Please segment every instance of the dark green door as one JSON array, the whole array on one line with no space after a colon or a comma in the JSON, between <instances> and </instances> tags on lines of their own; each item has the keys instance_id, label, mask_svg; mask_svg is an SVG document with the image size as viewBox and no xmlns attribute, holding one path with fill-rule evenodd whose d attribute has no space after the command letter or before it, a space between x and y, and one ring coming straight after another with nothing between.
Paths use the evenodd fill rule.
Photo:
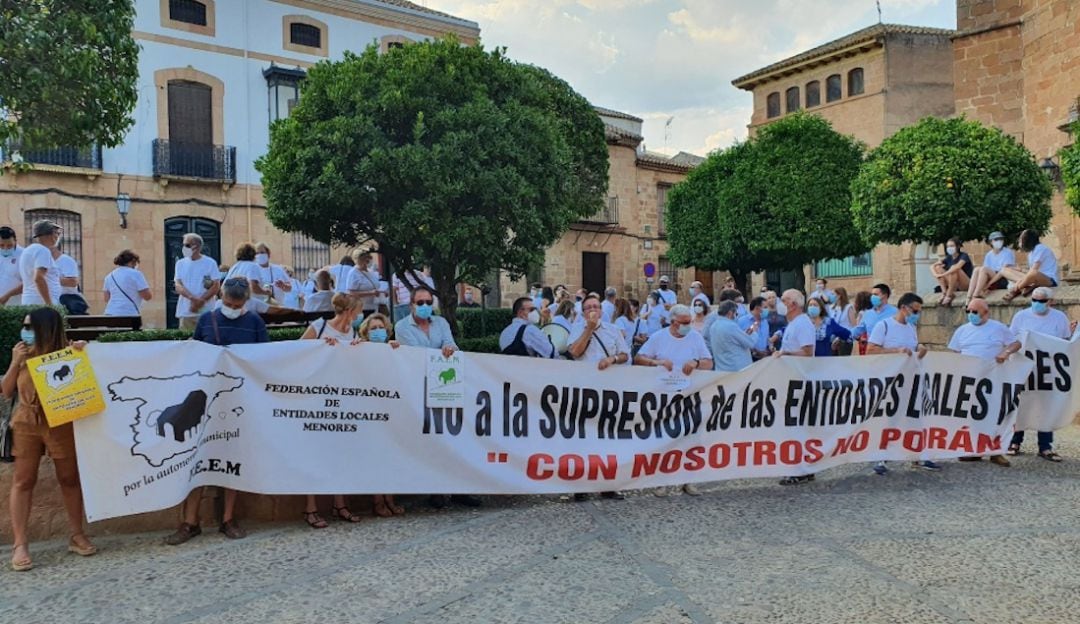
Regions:
<instances>
[{"instance_id":1,"label":"dark green door","mask_svg":"<svg viewBox=\"0 0 1080 624\"><path fill-rule=\"evenodd\" d=\"M164 228L165 234L165 295L167 310L167 327L176 328L178 324L175 314L178 297L173 286L175 269L175 263L182 257L183 237L189 233L199 234L204 240L203 254L212 258L220 264L220 223L207 219L191 217L174 217L166 220Z\"/></svg>"}]
</instances>

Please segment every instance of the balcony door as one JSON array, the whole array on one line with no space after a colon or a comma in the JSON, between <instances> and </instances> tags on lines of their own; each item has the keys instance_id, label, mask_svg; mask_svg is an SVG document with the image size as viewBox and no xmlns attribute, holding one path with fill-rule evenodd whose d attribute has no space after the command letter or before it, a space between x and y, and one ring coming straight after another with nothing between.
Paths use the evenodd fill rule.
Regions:
<instances>
[{"instance_id":1,"label":"balcony door","mask_svg":"<svg viewBox=\"0 0 1080 624\"><path fill-rule=\"evenodd\" d=\"M183 237L189 233L199 234L203 240L203 254L212 258L220 264L221 260L220 249L220 224L212 220L193 217L176 217L165 220L164 229L165 259L165 296L167 312L167 328L176 328L178 324L175 314L178 297L174 289L175 263L182 257Z\"/></svg>"},{"instance_id":2,"label":"balcony door","mask_svg":"<svg viewBox=\"0 0 1080 624\"><path fill-rule=\"evenodd\" d=\"M174 175L207 178L214 178L213 123L212 110L212 90L210 86L201 83L189 81L169 81L168 86L168 112L170 173Z\"/></svg>"}]
</instances>

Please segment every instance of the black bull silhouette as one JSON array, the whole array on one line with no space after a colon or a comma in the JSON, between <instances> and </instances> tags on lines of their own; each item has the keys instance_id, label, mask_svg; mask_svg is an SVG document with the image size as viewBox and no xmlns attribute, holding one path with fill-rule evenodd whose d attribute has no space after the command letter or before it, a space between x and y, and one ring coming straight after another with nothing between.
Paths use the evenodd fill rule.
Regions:
<instances>
[{"instance_id":1,"label":"black bull silhouette","mask_svg":"<svg viewBox=\"0 0 1080 624\"><path fill-rule=\"evenodd\" d=\"M201 422L206 407L207 399L206 393L201 390L196 390L189 393L182 403L166 408L157 419L157 435L165 437L165 424L172 424L175 441L183 443L187 432L196 429Z\"/></svg>"},{"instance_id":2,"label":"black bull silhouette","mask_svg":"<svg viewBox=\"0 0 1080 624\"><path fill-rule=\"evenodd\" d=\"M60 368L53 372L52 376L54 380L59 381L63 381L64 379L72 374L71 368L66 364Z\"/></svg>"}]
</instances>

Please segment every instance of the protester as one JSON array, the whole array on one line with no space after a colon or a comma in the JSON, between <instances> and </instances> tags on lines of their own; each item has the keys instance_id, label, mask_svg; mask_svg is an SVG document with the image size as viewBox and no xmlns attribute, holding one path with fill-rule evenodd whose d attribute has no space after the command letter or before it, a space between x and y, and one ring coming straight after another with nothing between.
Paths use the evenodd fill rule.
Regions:
<instances>
[{"instance_id":1,"label":"protester","mask_svg":"<svg viewBox=\"0 0 1080 624\"><path fill-rule=\"evenodd\" d=\"M839 325L850 332L854 330L858 323L857 315L854 304L850 300L847 291L844 287L837 287L833 293L833 301L829 308L829 314ZM840 342L838 354L844 356L850 355L853 350L853 344L852 340Z\"/></svg>"},{"instance_id":2,"label":"protester","mask_svg":"<svg viewBox=\"0 0 1080 624\"><path fill-rule=\"evenodd\" d=\"M868 291L859 291L856 295L852 304L855 313L856 323L856 328L861 323L865 312L873 308L871 301L872 294ZM866 353L867 345L868 332L864 332L860 335L852 328L853 339L856 341L857 347L852 349L852 355L863 355Z\"/></svg>"},{"instance_id":3,"label":"protester","mask_svg":"<svg viewBox=\"0 0 1080 624\"><path fill-rule=\"evenodd\" d=\"M216 260L203 254L204 242L200 235L193 233L184 234L182 251L183 257L176 262L174 272L174 287L178 296L175 315L179 322L179 328L193 331L200 315L214 306L210 305L220 290L219 272Z\"/></svg>"},{"instance_id":4,"label":"protester","mask_svg":"<svg viewBox=\"0 0 1080 624\"><path fill-rule=\"evenodd\" d=\"M851 334L857 338L869 335L877 323L884 319L895 316L898 309L887 302L891 294L891 290L887 284L880 283L875 285L871 291L870 300L870 308L863 311L858 324Z\"/></svg>"},{"instance_id":5,"label":"protester","mask_svg":"<svg viewBox=\"0 0 1080 624\"><path fill-rule=\"evenodd\" d=\"M825 278L817 278L815 281L815 289L809 296L809 298L814 298L825 304L829 304L833 302L835 298L835 293L827 288L828 280Z\"/></svg>"},{"instance_id":6,"label":"protester","mask_svg":"<svg viewBox=\"0 0 1080 624\"><path fill-rule=\"evenodd\" d=\"M639 304L635 299L616 299L615 324L622 332L624 338L631 349L632 354L646 341L649 335L645 324L638 316Z\"/></svg>"},{"instance_id":7,"label":"protester","mask_svg":"<svg viewBox=\"0 0 1080 624\"><path fill-rule=\"evenodd\" d=\"M265 343L269 341L266 326L258 314L246 310L251 294L250 283L244 277L233 277L225 280L222 286L220 306L213 311L199 317L193 336L194 340L224 347L234 344ZM199 509L202 491L197 487L188 494L183 506L184 520L173 534L164 539L168 545L180 545L201 534ZM235 507L238 491L228 488L222 488L224 495L223 515L219 531L230 539L242 539L247 533L240 527L234 517ZM252 252L255 248L248 244Z\"/></svg>"},{"instance_id":8,"label":"protester","mask_svg":"<svg viewBox=\"0 0 1080 624\"><path fill-rule=\"evenodd\" d=\"M271 285L262 283L263 275L262 268L255 262L256 256L256 247L250 243L243 243L237 246L235 254L236 261L228 271L224 279L225 281L237 277L243 277L249 285L250 299L266 303L272 289Z\"/></svg>"},{"instance_id":9,"label":"protester","mask_svg":"<svg viewBox=\"0 0 1080 624\"><path fill-rule=\"evenodd\" d=\"M69 255L62 252L58 243L52 250L53 259L59 272L61 290L60 291L59 302L66 310L69 316L83 316L89 314L89 304L80 291L80 271L77 261Z\"/></svg>"},{"instance_id":10,"label":"protester","mask_svg":"<svg viewBox=\"0 0 1080 624\"><path fill-rule=\"evenodd\" d=\"M294 292L291 277L281 265L271 263L271 250L265 242L258 242L256 246L255 261L260 271L260 284L268 291L268 295L257 297L261 300L267 302L271 299L284 307L296 308L286 303L286 296Z\"/></svg>"},{"instance_id":11,"label":"protester","mask_svg":"<svg viewBox=\"0 0 1080 624\"><path fill-rule=\"evenodd\" d=\"M745 328L736 319L738 305L731 300L718 303L717 319L709 328L708 338L715 371L737 372L753 364L753 352L761 344L758 339L759 334L766 335L767 329L761 331L761 321L748 316L751 321ZM761 298L755 298L750 304L760 317L760 306ZM754 307L755 301L759 304Z\"/></svg>"},{"instance_id":12,"label":"protester","mask_svg":"<svg viewBox=\"0 0 1080 624\"><path fill-rule=\"evenodd\" d=\"M816 334L815 327L808 315L803 313L805 301L804 295L799 290L789 289L783 293L779 303L783 304L786 310L787 325L784 330L778 350L774 352L773 357L791 356L800 357L813 357L816 343ZM779 485L794 485L806 483L815 480L815 474L790 476L781 480Z\"/></svg>"},{"instance_id":13,"label":"protester","mask_svg":"<svg viewBox=\"0 0 1080 624\"><path fill-rule=\"evenodd\" d=\"M12 306L21 305L21 296L23 285L19 270L19 262L23 249L18 246L16 232L10 226L1 226L0 231L0 306Z\"/></svg>"},{"instance_id":14,"label":"protester","mask_svg":"<svg viewBox=\"0 0 1080 624\"><path fill-rule=\"evenodd\" d=\"M116 267L104 280L104 298L106 305L104 314L108 316L140 316L142 302L152 300L152 292L147 281L141 272L137 269L140 261L139 256L132 251L125 249L113 259Z\"/></svg>"},{"instance_id":15,"label":"protester","mask_svg":"<svg viewBox=\"0 0 1080 624\"><path fill-rule=\"evenodd\" d=\"M944 258L931 266L931 273L937 281L942 294L940 305L947 307L951 304L957 291L963 291L968 289L973 271L973 264L969 255L962 251L962 242L959 238L955 237L946 242Z\"/></svg>"},{"instance_id":16,"label":"protester","mask_svg":"<svg viewBox=\"0 0 1080 624\"><path fill-rule=\"evenodd\" d=\"M1005 246L1004 234L996 230L989 235L988 240L992 248L985 256L983 260L983 265L974 269L970 282L968 292L968 298L985 297L989 290L1005 290L1008 286L1008 281L1003 273L1005 268L1016 268L1016 257L1014 252Z\"/></svg>"},{"instance_id":17,"label":"protester","mask_svg":"<svg viewBox=\"0 0 1080 624\"><path fill-rule=\"evenodd\" d=\"M482 306L476 302L474 293L472 289L466 288L463 293L462 301L459 302L458 307L461 308L478 308ZM408 309L408 305L407 303L402 307L403 313L407 313ZM397 313L397 307L395 307L395 316Z\"/></svg>"},{"instance_id":18,"label":"protester","mask_svg":"<svg viewBox=\"0 0 1080 624\"><path fill-rule=\"evenodd\" d=\"M316 292L315 275L317 270L313 269L310 269L305 280L302 285L301 292L302 303L306 305L307 298Z\"/></svg>"},{"instance_id":19,"label":"protester","mask_svg":"<svg viewBox=\"0 0 1080 624\"><path fill-rule=\"evenodd\" d=\"M339 263L328 269L333 282L333 288L335 292L348 292L348 281L355 264L351 255L344 255L339 262Z\"/></svg>"},{"instance_id":20,"label":"protester","mask_svg":"<svg viewBox=\"0 0 1080 624\"><path fill-rule=\"evenodd\" d=\"M540 315L532 299L528 297L520 297L514 301L512 308L513 320L500 334L499 343L500 352L505 355L514 355L531 357L554 358L557 353L549 337L539 329Z\"/></svg>"},{"instance_id":21,"label":"protester","mask_svg":"<svg viewBox=\"0 0 1080 624\"><path fill-rule=\"evenodd\" d=\"M9 500L13 540L11 567L15 571L27 571L33 567L29 546L28 526L32 502L32 494L37 481L41 457L47 452L53 463L71 533L67 551L82 556L94 555L98 550L85 535L83 524L83 503L72 422L49 428L26 361L31 358L60 350L69 346L60 314L55 309L42 307L32 311L23 320L19 342L13 347L10 365L0 384L4 397L15 402L10 423L13 435L14 468ZM85 347L85 342L75 342L70 345L79 351Z\"/></svg>"},{"instance_id":22,"label":"protester","mask_svg":"<svg viewBox=\"0 0 1080 624\"><path fill-rule=\"evenodd\" d=\"M337 294L343 294L333 291L333 283L330 271L323 269L316 272L314 279L316 289L314 293L305 298L304 307L304 312L324 312L333 310L332 299Z\"/></svg>"},{"instance_id":23,"label":"protester","mask_svg":"<svg viewBox=\"0 0 1080 624\"><path fill-rule=\"evenodd\" d=\"M347 290L350 295L358 298L361 302L364 314L371 314L377 312L377 299L379 295L379 288L381 279L379 273L372 265L372 253L367 250L358 249L353 252L354 265L348 276Z\"/></svg>"},{"instance_id":24,"label":"protester","mask_svg":"<svg viewBox=\"0 0 1080 624\"><path fill-rule=\"evenodd\" d=\"M712 370L714 365L713 359L702 335L691 327L692 320L690 308L681 304L676 304L669 310L671 323L667 329L651 335L634 357L634 364L661 367L670 372L680 371L684 375L689 376L696 370ZM687 483L682 486L682 491L691 496L699 496L700 492L695 485ZM660 487L653 492L658 496L666 496L669 492L667 488Z\"/></svg>"},{"instance_id":25,"label":"protester","mask_svg":"<svg viewBox=\"0 0 1080 624\"><path fill-rule=\"evenodd\" d=\"M765 312L765 299L759 296L754 298L750 301L748 314L737 317L738 327L752 337L754 343L751 347L751 355L753 360L758 360L768 356L770 348L769 344L770 330ZM756 331L746 331L756 324ZM714 357L718 355L714 350Z\"/></svg>"},{"instance_id":26,"label":"protester","mask_svg":"<svg viewBox=\"0 0 1080 624\"><path fill-rule=\"evenodd\" d=\"M867 354L905 354L909 356L916 354L920 359L926 356L927 348L918 342L917 326L921 313L923 301L918 295L909 292L902 295L898 302L898 312L892 317L883 319L875 325L869 336ZM927 460L913 462L913 466L932 471L938 471L942 468L935 462ZM874 472L879 475L887 475L888 469L885 461L879 461L874 467Z\"/></svg>"},{"instance_id":27,"label":"protester","mask_svg":"<svg viewBox=\"0 0 1080 624\"><path fill-rule=\"evenodd\" d=\"M1005 362L1010 356L1020 350L1021 345L1014 334L1004 324L989 318L989 307L984 299L972 299L967 306L967 323L957 328L948 344L948 349L957 352L989 361ZM1011 466L1009 461L1004 455L994 455L989 457L991 462L1003 467ZM979 461L981 457L961 457L959 461Z\"/></svg>"},{"instance_id":28,"label":"protester","mask_svg":"<svg viewBox=\"0 0 1080 624\"><path fill-rule=\"evenodd\" d=\"M787 310L775 291L768 290L762 295L766 305L766 317L772 337L777 337L777 341L787 325Z\"/></svg>"},{"instance_id":29,"label":"protester","mask_svg":"<svg viewBox=\"0 0 1080 624\"><path fill-rule=\"evenodd\" d=\"M588 293L584 288L579 288L575 294L575 312L578 317L580 317L582 313L582 304Z\"/></svg>"},{"instance_id":30,"label":"protester","mask_svg":"<svg viewBox=\"0 0 1080 624\"><path fill-rule=\"evenodd\" d=\"M53 251L57 246L62 236L62 227L48 220L39 220L33 224L32 231L35 242L23 250L19 260L20 279L23 285L21 305L57 305L61 294L60 273L53 256Z\"/></svg>"},{"instance_id":31,"label":"protester","mask_svg":"<svg viewBox=\"0 0 1080 624\"><path fill-rule=\"evenodd\" d=\"M602 308L602 322L612 323L616 320L615 311L615 302L617 297L617 293L616 289L612 287L608 287L604 293L604 299L601 304Z\"/></svg>"},{"instance_id":32,"label":"protester","mask_svg":"<svg viewBox=\"0 0 1080 624\"><path fill-rule=\"evenodd\" d=\"M572 299L564 299L558 306L551 322L560 326L567 330L568 334L572 329L575 319L575 315L574 311L575 303Z\"/></svg>"},{"instance_id":33,"label":"protester","mask_svg":"<svg viewBox=\"0 0 1080 624\"><path fill-rule=\"evenodd\" d=\"M281 301L282 307L295 310L303 310L303 305L301 299L303 295L303 288L299 281L294 276L294 270L286 265L283 269L287 277L289 289L284 291Z\"/></svg>"},{"instance_id":34,"label":"protester","mask_svg":"<svg viewBox=\"0 0 1080 624\"><path fill-rule=\"evenodd\" d=\"M670 289L670 278L666 275L659 277L659 295L664 312L663 317L667 323L668 319L670 308L675 305L677 301L676 293Z\"/></svg>"},{"instance_id":35,"label":"protester","mask_svg":"<svg viewBox=\"0 0 1080 624\"><path fill-rule=\"evenodd\" d=\"M434 281L430 274L430 269L426 267L421 270L404 270L405 279L403 281L396 272L391 279L394 297L393 310L394 319L399 320L409 314L411 291L419 285L424 285L434 291ZM474 300L470 289L465 289L465 304L459 304L459 307L480 307Z\"/></svg>"},{"instance_id":36,"label":"protester","mask_svg":"<svg viewBox=\"0 0 1080 624\"><path fill-rule=\"evenodd\" d=\"M1015 313L1009 327L1012 334L1018 338L1025 332L1033 332L1068 340L1072 334L1068 317L1062 312L1053 308L1053 291L1045 286L1034 289L1031 298L1031 307ZM1038 457L1054 462L1060 462L1062 458L1053 449L1053 431L1048 431L1037 431ZM1018 429L1014 433L1006 454L1015 456L1020 454L1025 432Z\"/></svg>"},{"instance_id":37,"label":"protester","mask_svg":"<svg viewBox=\"0 0 1080 624\"><path fill-rule=\"evenodd\" d=\"M1058 260L1048 246L1039 242L1039 234L1034 230L1029 229L1023 231L1020 236L1019 243L1022 250L1028 253L1029 270L1025 273L1016 268L1005 268L1002 272L1004 277L1014 283L1013 287L1004 297L1004 301L1010 301L1018 296L1028 296L1033 289L1040 286L1057 287L1059 279L1058 266Z\"/></svg>"},{"instance_id":38,"label":"protester","mask_svg":"<svg viewBox=\"0 0 1080 624\"><path fill-rule=\"evenodd\" d=\"M704 300L695 297L692 301L692 316L691 327L700 333L704 331L706 327L706 318L710 311L709 305Z\"/></svg>"},{"instance_id":39,"label":"protester","mask_svg":"<svg viewBox=\"0 0 1080 624\"><path fill-rule=\"evenodd\" d=\"M376 313L366 318L360 326L358 333L358 342L364 342L388 344L395 349L400 346L399 342L392 339L391 333L393 329L389 319L381 313ZM389 517L393 515L402 515L406 511L404 507L396 503L393 495L387 494L374 494L373 499L373 514L380 517Z\"/></svg>"},{"instance_id":40,"label":"protester","mask_svg":"<svg viewBox=\"0 0 1080 624\"><path fill-rule=\"evenodd\" d=\"M827 357L839 352L839 344L850 342L851 332L843 327L828 315L826 304L823 300L813 297L807 301L807 315L815 327L815 346L814 355L818 357Z\"/></svg>"},{"instance_id":41,"label":"protester","mask_svg":"<svg viewBox=\"0 0 1080 624\"><path fill-rule=\"evenodd\" d=\"M646 302L642 307L639 313L639 318L643 320L645 324L645 331L649 336L662 329L664 325L665 311L661 303L660 295L658 291L651 291L647 297Z\"/></svg>"},{"instance_id":42,"label":"protester","mask_svg":"<svg viewBox=\"0 0 1080 624\"><path fill-rule=\"evenodd\" d=\"M691 306L701 301L707 311L711 308L711 302L709 296L703 291L703 284L699 281L692 282L690 287L691 301Z\"/></svg>"}]
</instances>

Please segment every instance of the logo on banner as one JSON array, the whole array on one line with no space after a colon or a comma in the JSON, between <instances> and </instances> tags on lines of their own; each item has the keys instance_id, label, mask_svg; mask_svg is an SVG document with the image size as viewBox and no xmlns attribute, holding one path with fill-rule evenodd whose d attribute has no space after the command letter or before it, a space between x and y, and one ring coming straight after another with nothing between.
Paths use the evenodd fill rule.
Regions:
<instances>
[{"instance_id":1,"label":"logo on banner","mask_svg":"<svg viewBox=\"0 0 1080 624\"><path fill-rule=\"evenodd\" d=\"M220 373L204 374L198 372L170 377L122 378L106 386L113 402L135 402L135 413L131 415L132 444L131 453L144 458L150 466L159 467L172 458L193 452L198 448L210 419L215 416L220 419L240 417L245 410L238 403L240 396L236 391L244 385L244 379Z\"/></svg>"}]
</instances>

